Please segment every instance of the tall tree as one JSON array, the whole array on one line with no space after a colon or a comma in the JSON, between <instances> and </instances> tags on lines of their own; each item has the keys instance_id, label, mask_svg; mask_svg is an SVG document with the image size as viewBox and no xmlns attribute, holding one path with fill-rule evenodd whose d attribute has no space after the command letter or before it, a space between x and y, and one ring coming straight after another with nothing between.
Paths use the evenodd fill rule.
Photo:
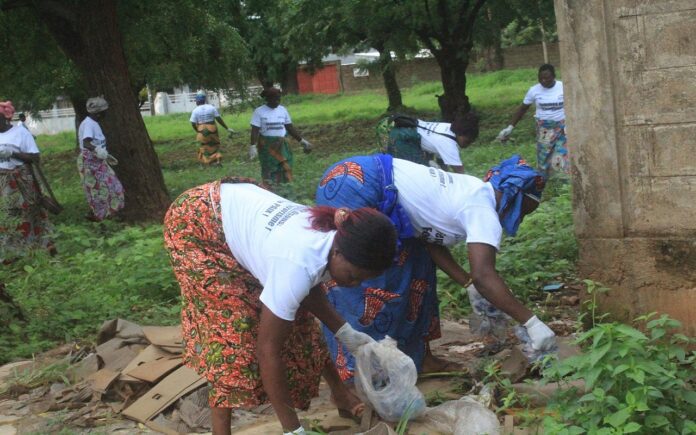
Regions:
<instances>
[{"instance_id":1,"label":"tall tree","mask_svg":"<svg viewBox=\"0 0 696 435\"><path fill-rule=\"evenodd\" d=\"M444 120L452 121L456 110L469 111L471 107L466 92L466 73L470 60L474 34L474 25L486 0L404 0L404 6L408 12L411 26L425 47L432 53L441 69L441 77L444 94L438 99Z\"/></svg>"},{"instance_id":2,"label":"tall tree","mask_svg":"<svg viewBox=\"0 0 696 435\"><path fill-rule=\"evenodd\" d=\"M232 85L242 86L248 56L243 42L229 22L215 18L214 12L223 17L226 5L237 3L233 0L174 0L166 2L140 2L133 0L98 0L87 3L77 0L37 0L32 2L8 0L0 2L0 24L5 30L5 43L0 48L4 64L0 74L0 93L10 96L19 96L20 107L36 110L45 108L61 95L67 95L73 103L79 121L84 115L84 103L87 96L103 94L110 104L110 111L102 123L111 151L123 164L115 168L126 189L126 205L123 215L129 220L160 219L169 202L159 163L139 112L136 96L139 89L150 80L155 86L168 87L188 83L198 86L227 88ZM17 33L17 28L28 29Z\"/></svg>"}]
</instances>

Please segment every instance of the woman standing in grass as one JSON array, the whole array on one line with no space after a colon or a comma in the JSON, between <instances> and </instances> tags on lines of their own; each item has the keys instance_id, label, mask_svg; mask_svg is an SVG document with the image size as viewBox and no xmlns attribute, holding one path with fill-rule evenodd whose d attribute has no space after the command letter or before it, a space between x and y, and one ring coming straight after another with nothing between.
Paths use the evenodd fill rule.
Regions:
<instances>
[{"instance_id":1,"label":"woman standing in grass","mask_svg":"<svg viewBox=\"0 0 696 435\"><path fill-rule=\"evenodd\" d=\"M78 135L79 139L80 153L77 159L77 164L86 198L91 210L86 219L93 221L101 221L112 216L123 208L125 204L124 191L123 186L111 167L106 163L109 156L106 144L106 140L98 121L103 119L109 106L106 100L100 96L87 99L86 106L88 114L79 126Z\"/></svg>"},{"instance_id":2,"label":"woman standing in grass","mask_svg":"<svg viewBox=\"0 0 696 435\"><path fill-rule=\"evenodd\" d=\"M260 161L262 178L265 182L274 183L286 183L292 181L293 154L285 138L287 132L300 143L305 153L311 152L312 144L301 136L294 126L286 108L280 104L281 98L281 91L273 86L263 89L261 95L267 103L255 109L251 121L251 144L249 150L250 159L254 159L258 155Z\"/></svg>"},{"instance_id":3,"label":"woman standing in grass","mask_svg":"<svg viewBox=\"0 0 696 435\"><path fill-rule=\"evenodd\" d=\"M44 248L55 255L55 248L50 237L52 229L46 212L41 205L41 193L34 178L30 165L39 161L39 150L33 137L27 129L21 126L13 126L11 121L15 111L11 101L0 102L0 217L0 262L9 262L32 248Z\"/></svg>"},{"instance_id":4,"label":"woman standing in grass","mask_svg":"<svg viewBox=\"0 0 696 435\"><path fill-rule=\"evenodd\" d=\"M536 107L537 168L548 178L552 173L568 174L570 167L566 142L563 86L562 82L555 79L555 68L549 64L544 64L539 68L538 75L539 83L529 88L522 103L514 114L508 127L500 131L497 139L504 142L508 139L516 125L528 110L533 103Z\"/></svg>"},{"instance_id":5,"label":"woman standing in grass","mask_svg":"<svg viewBox=\"0 0 696 435\"><path fill-rule=\"evenodd\" d=\"M214 434L230 433L230 408L253 407L270 400L285 432L304 433L294 409L306 409L318 390L320 375L327 381L340 415L356 417L361 413L362 404L342 383L330 358L314 315L352 352L372 338L356 331L331 308L319 284L330 279L349 288L381 273L392 264L396 247L396 235L389 219L372 209L347 210L328 207L309 208L286 200L260 187L251 180L230 178L189 189L174 201L165 218L164 236L176 277L181 287L183 301L182 324L185 343L185 364L205 376L211 385L210 399Z\"/></svg>"},{"instance_id":6,"label":"woman standing in grass","mask_svg":"<svg viewBox=\"0 0 696 435\"><path fill-rule=\"evenodd\" d=\"M545 179L518 156L514 156L491 169L485 181L468 175L451 173L382 155L351 157L335 164L326 171L316 191L316 204L340 207L374 207L389 216L397 228L401 245L397 262L380 277L363 282L358 288L347 289L338 284L327 288L329 300L335 308L352 326L376 339L389 335L397 341L401 350L413 359L420 373L455 370L456 366L431 354L428 342L440 337L439 305L436 290L436 271L438 267L463 288L474 285L486 299L526 327L535 349L545 350L553 347L554 333L527 308L515 298L495 269L495 261L504 229L508 235L515 235L523 217L538 207ZM328 345L343 380L353 376L354 361L350 351L333 340L331 330L324 329ZM467 244L471 274L463 270L448 249L461 241Z\"/></svg>"},{"instance_id":7,"label":"woman standing in grass","mask_svg":"<svg viewBox=\"0 0 696 435\"><path fill-rule=\"evenodd\" d=\"M233 131L229 129L216 108L210 104L206 104L206 93L200 90L195 96L195 100L197 107L191 112L190 122L194 130L197 134L196 138L200 145L198 150L197 157L201 164L208 165L215 163L220 166L222 155L219 150L220 148L220 141L216 121L232 135Z\"/></svg>"}]
</instances>

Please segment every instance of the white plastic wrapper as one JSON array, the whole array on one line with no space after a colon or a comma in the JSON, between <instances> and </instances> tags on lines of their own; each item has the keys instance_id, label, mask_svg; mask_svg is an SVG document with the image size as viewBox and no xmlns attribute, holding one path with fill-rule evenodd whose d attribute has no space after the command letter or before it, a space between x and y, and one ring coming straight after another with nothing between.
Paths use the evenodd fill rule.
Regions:
<instances>
[{"instance_id":1,"label":"white plastic wrapper","mask_svg":"<svg viewBox=\"0 0 696 435\"><path fill-rule=\"evenodd\" d=\"M417 376L417 371L413 360L398 349L396 341L387 336L382 340L361 346L355 354L356 362L355 382L358 393L369 403L382 419L393 422L399 421L404 414L408 414L410 419L414 419L422 415L426 407L423 395L416 386Z\"/></svg>"}]
</instances>

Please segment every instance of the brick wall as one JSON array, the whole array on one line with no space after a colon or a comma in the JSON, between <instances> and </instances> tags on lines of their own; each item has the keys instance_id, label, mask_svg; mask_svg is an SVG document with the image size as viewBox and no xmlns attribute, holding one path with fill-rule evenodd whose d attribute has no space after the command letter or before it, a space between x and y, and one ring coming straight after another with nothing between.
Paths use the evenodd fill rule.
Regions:
<instances>
[{"instance_id":1,"label":"brick wall","mask_svg":"<svg viewBox=\"0 0 696 435\"><path fill-rule=\"evenodd\" d=\"M425 59L416 59L404 62L397 62L397 81L401 87L408 87L416 83L424 81L441 81L439 66L433 57ZM544 63L542 44L534 44L503 49L504 65L505 69L530 68L536 68ZM355 77L353 71L358 66L354 65L341 65L340 79L343 91L348 92L369 89L383 89L383 83L381 74L377 72L372 72L367 76ZM558 43L547 43L549 62L560 68L560 55ZM469 66L469 72L476 72L479 60L474 56Z\"/></svg>"}]
</instances>

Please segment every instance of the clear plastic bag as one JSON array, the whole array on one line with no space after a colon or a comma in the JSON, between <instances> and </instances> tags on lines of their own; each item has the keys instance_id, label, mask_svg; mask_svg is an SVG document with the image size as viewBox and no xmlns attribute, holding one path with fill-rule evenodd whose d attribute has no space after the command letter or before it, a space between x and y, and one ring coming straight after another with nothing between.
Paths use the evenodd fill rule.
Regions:
<instances>
[{"instance_id":1,"label":"clear plastic bag","mask_svg":"<svg viewBox=\"0 0 696 435\"><path fill-rule=\"evenodd\" d=\"M425 403L423 395L416 386L417 376L417 371L413 360L398 349L396 341L387 336L383 340L367 344L359 348L355 355L356 361L355 381L358 393L369 403L382 419L393 422L399 421L406 413L411 420L418 417L425 411Z\"/></svg>"},{"instance_id":2,"label":"clear plastic bag","mask_svg":"<svg viewBox=\"0 0 696 435\"><path fill-rule=\"evenodd\" d=\"M508 326L510 317L498 309L487 300L478 292L473 284L467 286L467 292L472 311L469 326L471 331L476 334L482 336L491 335L502 341L506 339Z\"/></svg>"},{"instance_id":3,"label":"clear plastic bag","mask_svg":"<svg viewBox=\"0 0 696 435\"><path fill-rule=\"evenodd\" d=\"M458 400L447 401L433 408L428 408L425 412L424 419L427 425L433 429L445 434L464 435L497 435L501 433L500 425L496 415L490 410L478 401L471 397L465 396Z\"/></svg>"}]
</instances>

